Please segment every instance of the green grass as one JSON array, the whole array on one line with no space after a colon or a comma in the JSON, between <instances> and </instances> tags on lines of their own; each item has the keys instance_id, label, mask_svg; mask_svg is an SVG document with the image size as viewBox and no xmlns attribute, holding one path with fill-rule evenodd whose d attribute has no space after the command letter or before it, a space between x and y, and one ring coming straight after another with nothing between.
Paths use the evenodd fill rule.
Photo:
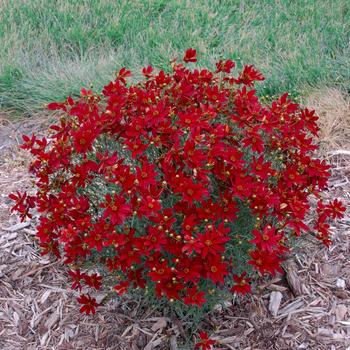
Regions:
<instances>
[{"instance_id":1,"label":"green grass","mask_svg":"<svg viewBox=\"0 0 350 350\"><path fill-rule=\"evenodd\" d=\"M350 74L350 2L346 0L283 0L267 1L203 0L199 1L163 0L142 1L94 0L0 0L0 109L29 115L41 109L42 105L50 101L62 100L69 94L77 94L82 86L92 84L98 89L111 79L116 69L126 65L134 71L147 64L168 70L169 57L180 56L187 47L197 48L201 66L212 67L215 61L221 58L231 58L240 63L253 63L263 72L267 79L258 88L260 94L278 94L284 91L297 95L311 86L338 85L349 90Z\"/></svg>"}]
</instances>

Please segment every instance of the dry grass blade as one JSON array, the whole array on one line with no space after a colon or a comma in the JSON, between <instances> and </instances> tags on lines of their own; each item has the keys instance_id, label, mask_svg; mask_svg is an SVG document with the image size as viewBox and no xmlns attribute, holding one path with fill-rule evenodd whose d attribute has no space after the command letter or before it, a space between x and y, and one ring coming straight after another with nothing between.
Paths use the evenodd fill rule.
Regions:
<instances>
[{"instance_id":1,"label":"dry grass blade","mask_svg":"<svg viewBox=\"0 0 350 350\"><path fill-rule=\"evenodd\" d=\"M344 149L348 152L350 148L350 96L346 93L335 88L326 88L321 90L317 90L312 93L305 99L304 104L311 109L315 109L319 117L319 121L318 121L320 128L319 138L322 151L326 153L330 151L334 151L340 149Z\"/></svg>"}]
</instances>

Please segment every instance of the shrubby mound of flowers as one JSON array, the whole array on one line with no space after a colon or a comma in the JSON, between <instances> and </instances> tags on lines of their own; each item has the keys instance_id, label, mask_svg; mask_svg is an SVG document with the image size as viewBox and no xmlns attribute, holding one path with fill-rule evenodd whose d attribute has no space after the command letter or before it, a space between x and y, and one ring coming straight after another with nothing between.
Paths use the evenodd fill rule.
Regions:
<instances>
[{"instance_id":1,"label":"shrubby mound of flowers","mask_svg":"<svg viewBox=\"0 0 350 350\"><path fill-rule=\"evenodd\" d=\"M10 196L15 202L13 209L19 212L24 220L35 209L41 214L36 233L43 253L61 257L69 267L74 288L83 292L79 298L82 312L94 313L98 303L89 291L99 290L104 285L111 286L120 295L136 287L180 304L202 306L221 297L222 293L249 293L255 276L281 272L281 264L292 240L306 234L313 234L326 245L331 244L329 220L342 217L345 207L337 200L325 203L320 195L327 187L330 166L313 155L316 147L313 141L318 132L316 113L291 102L286 93L269 105L262 104L254 91L254 82L265 79L253 66L248 65L234 75L235 64L232 60L219 61L214 70L187 68L173 59L171 73L155 72L151 65L142 70L144 80L134 83L126 83L131 72L124 67L118 72L115 80L106 85L101 93L83 89L80 98L47 105L50 110L61 110L60 122L51 126L50 138L25 137L22 147L35 157L29 168L35 177L36 195L17 193ZM305 218L311 212L310 197L318 200L313 223L307 225ZM197 61L195 49L188 49L183 58L184 63Z\"/></svg>"}]
</instances>

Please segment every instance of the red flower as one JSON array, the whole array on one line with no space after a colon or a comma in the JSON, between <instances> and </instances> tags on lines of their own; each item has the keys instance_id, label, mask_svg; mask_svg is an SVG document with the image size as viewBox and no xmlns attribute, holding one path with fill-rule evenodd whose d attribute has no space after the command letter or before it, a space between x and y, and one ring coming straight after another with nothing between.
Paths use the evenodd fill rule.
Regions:
<instances>
[{"instance_id":1,"label":"red flower","mask_svg":"<svg viewBox=\"0 0 350 350\"><path fill-rule=\"evenodd\" d=\"M122 197L119 196L115 194L113 198L112 198L110 194L108 194L104 197L106 198L106 202L100 204L101 209L102 208L106 208L103 215L104 218L110 218L112 224L114 225L118 225L124 222L124 221L127 217L131 215L132 212L130 204L126 204L126 200Z\"/></svg>"},{"instance_id":2,"label":"red flower","mask_svg":"<svg viewBox=\"0 0 350 350\"><path fill-rule=\"evenodd\" d=\"M261 81L265 79L264 77L258 70L254 69L254 65L245 65L237 80L236 81L237 84L244 84L248 86L252 86L254 81Z\"/></svg>"},{"instance_id":3,"label":"red flower","mask_svg":"<svg viewBox=\"0 0 350 350\"><path fill-rule=\"evenodd\" d=\"M265 180L269 178L275 174L276 172L275 170L271 169L271 162L264 162L264 157L260 155L259 159L254 157L252 162L251 165L252 172L263 180Z\"/></svg>"},{"instance_id":4,"label":"red flower","mask_svg":"<svg viewBox=\"0 0 350 350\"><path fill-rule=\"evenodd\" d=\"M330 238L330 233L331 235L330 229L330 225L324 221L325 219L321 217L317 220L317 221L315 225L314 224L314 229L317 231L316 238L322 241L324 245L329 246L332 242Z\"/></svg>"},{"instance_id":5,"label":"red flower","mask_svg":"<svg viewBox=\"0 0 350 350\"><path fill-rule=\"evenodd\" d=\"M97 303L95 298L92 298L90 295L86 294L82 294L81 296L77 298L77 300L80 304L84 305L80 307L80 312L85 313L88 315L91 314L89 313L95 314L96 310L96 306L97 308L100 304Z\"/></svg>"},{"instance_id":6,"label":"red flower","mask_svg":"<svg viewBox=\"0 0 350 350\"><path fill-rule=\"evenodd\" d=\"M231 291L234 292L244 295L251 292L251 288L250 284L251 278L246 278L246 272L244 272L240 275L242 276L234 275L233 274L233 279L236 284L231 288Z\"/></svg>"},{"instance_id":7,"label":"red flower","mask_svg":"<svg viewBox=\"0 0 350 350\"><path fill-rule=\"evenodd\" d=\"M150 78L153 71L153 67L149 65L149 66L146 67L142 69L142 73L146 78Z\"/></svg>"},{"instance_id":8,"label":"red flower","mask_svg":"<svg viewBox=\"0 0 350 350\"><path fill-rule=\"evenodd\" d=\"M319 128L316 122L320 118L316 115L314 114L317 113L313 110L311 111L306 108L300 111L300 117L301 119L299 123L305 123L306 128L314 135L317 136L319 129Z\"/></svg>"},{"instance_id":9,"label":"red flower","mask_svg":"<svg viewBox=\"0 0 350 350\"><path fill-rule=\"evenodd\" d=\"M31 218L30 210L35 207L35 197L30 196L29 197L25 191L22 195L18 190L16 194L12 193L8 196L11 200L15 201L15 205L11 208L11 212L16 211L18 211L21 215L21 221L24 221L26 217Z\"/></svg>"},{"instance_id":10,"label":"red flower","mask_svg":"<svg viewBox=\"0 0 350 350\"><path fill-rule=\"evenodd\" d=\"M196 54L196 50L191 48L189 48L185 53L184 58L183 56L183 61L187 63L188 62L197 62Z\"/></svg>"},{"instance_id":11,"label":"red flower","mask_svg":"<svg viewBox=\"0 0 350 350\"><path fill-rule=\"evenodd\" d=\"M230 73L231 69L235 67L235 63L231 60L228 60L224 61L220 60L220 61L216 63L216 67L217 67L216 73L222 72L229 73Z\"/></svg>"},{"instance_id":12,"label":"red flower","mask_svg":"<svg viewBox=\"0 0 350 350\"><path fill-rule=\"evenodd\" d=\"M290 186L297 184L295 185L303 185L306 183L307 179L306 175L302 175L298 170L296 167L290 167L288 168L287 168L283 175L287 185Z\"/></svg>"},{"instance_id":13,"label":"red flower","mask_svg":"<svg viewBox=\"0 0 350 350\"><path fill-rule=\"evenodd\" d=\"M151 221L158 226L162 226L164 231L168 231L169 232L172 228L175 222L177 221L175 217L173 217L174 213L172 209L170 208L165 208L167 209L159 210L154 216L150 217Z\"/></svg>"},{"instance_id":14,"label":"red flower","mask_svg":"<svg viewBox=\"0 0 350 350\"><path fill-rule=\"evenodd\" d=\"M181 258L179 263L176 268L176 272L177 276L185 282L194 282L194 283L199 281L203 270L203 267L201 263L202 260L198 258L190 258L185 257Z\"/></svg>"},{"instance_id":15,"label":"red flower","mask_svg":"<svg viewBox=\"0 0 350 350\"><path fill-rule=\"evenodd\" d=\"M200 113L193 111L190 110L186 113L179 113L179 121L181 126L185 128L190 127L196 126L200 120L202 116Z\"/></svg>"},{"instance_id":16,"label":"red flower","mask_svg":"<svg viewBox=\"0 0 350 350\"><path fill-rule=\"evenodd\" d=\"M111 170L111 176L109 177L109 181L120 185L124 190L126 192L129 190L135 190L135 182L136 178L134 174L131 171L130 167L127 165L121 164L123 163L119 161Z\"/></svg>"},{"instance_id":17,"label":"red flower","mask_svg":"<svg viewBox=\"0 0 350 350\"><path fill-rule=\"evenodd\" d=\"M219 283L224 283L224 279L227 274L228 274L228 270L227 269L228 265L227 263L222 261L220 256L213 258L208 258L207 263L205 268L206 272L206 278L211 280L212 282L216 283L221 282Z\"/></svg>"},{"instance_id":18,"label":"red flower","mask_svg":"<svg viewBox=\"0 0 350 350\"><path fill-rule=\"evenodd\" d=\"M186 291L186 295L184 298L184 303L187 305L195 305L202 306L206 301L205 297L204 299L205 294L203 291L199 291L197 287L195 286L191 288L188 288Z\"/></svg>"},{"instance_id":19,"label":"red flower","mask_svg":"<svg viewBox=\"0 0 350 350\"><path fill-rule=\"evenodd\" d=\"M145 237L144 244L149 250L150 251L154 250L156 251L160 251L164 247L167 242L167 240L162 226L157 226L159 227L149 227L148 230L149 234Z\"/></svg>"},{"instance_id":20,"label":"red flower","mask_svg":"<svg viewBox=\"0 0 350 350\"><path fill-rule=\"evenodd\" d=\"M84 242L88 245L89 249L94 249L94 248L99 252L101 252L103 248L104 244L104 237L105 231L96 225L95 225L94 229L91 230L87 233L85 233Z\"/></svg>"},{"instance_id":21,"label":"red flower","mask_svg":"<svg viewBox=\"0 0 350 350\"><path fill-rule=\"evenodd\" d=\"M195 201L200 201L209 195L209 193L208 189L203 186L203 185L199 183L194 183L191 179L187 179L182 182L182 183L179 188L179 193L180 191L182 195L184 200L187 201L191 204Z\"/></svg>"},{"instance_id":22,"label":"red flower","mask_svg":"<svg viewBox=\"0 0 350 350\"><path fill-rule=\"evenodd\" d=\"M156 286L156 293L158 297L162 297L165 296L169 299L172 300L176 299L176 300L180 299L180 293L184 288L184 284L180 283L172 278L171 279L165 280L160 281Z\"/></svg>"},{"instance_id":23,"label":"red flower","mask_svg":"<svg viewBox=\"0 0 350 350\"><path fill-rule=\"evenodd\" d=\"M276 230L275 228L268 225L263 228L262 232L261 232L257 230L253 230L252 234L253 233L255 237L254 239L249 242L256 244L258 248L262 250L263 251L271 252L277 249L282 236L281 234L276 234Z\"/></svg>"},{"instance_id":24,"label":"red flower","mask_svg":"<svg viewBox=\"0 0 350 350\"><path fill-rule=\"evenodd\" d=\"M125 67L124 67L120 69L117 75L117 79L121 81L124 84L126 84L126 78L131 76L131 71L126 69Z\"/></svg>"},{"instance_id":25,"label":"red flower","mask_svg":"<svg viewBox=\"0 0 350 350\"><path fill-rule=\"evenodd\" d=\"M140 246L136 244L137 243L133 240L127 244L123 245L121 249L119 249L119 257L118 257L116 266L124 271L125 271L135 264L140 264L141 260L145 253L143 253L145 252L140 250Z\"/></svg>"},{"instance_id":26,"label":"red flower","mask_svg":"<svg viewBox=\"0 0 350 350\"><path fill-rule=\"evenodd\" d=\"M130 284L129 281L124 281L114 286L113 288L117 293L117 294L121 296L122 295L126 293Z\"/></svg>"},{"instance_id":27,"label":"red flower","mask_svg":"<svg viewBox=\"0 0 350 350\"><path fill-rule=\"evenodd\" d=\"M10 199L16 202L14 206L11 209L11 211L22 211L26 208L25 201L27 197L26 191L25 193L24 191L23 196L18 190L16 194L12 193L9 196Z\"/></svg>"},{"instance_id":28,"label":"red flower","mask_svg":"<svg viewBox=\"0 0 350 350\"><path fill-rule=\"evenodd\" d=\"M100 276L95 273L94 274L88 275L86 275L83 277L86 284L90 287L92 287L98 290L101 288L102 284L102 276Z\"/></svg>"},{"instance_id":29,"label":"red flower","mask_svg":"<svg viewBox=\"0 0 350 350\"><path fill-rule=\"evenodd\" d=\"M25 150L29 150L33 149L34 146L36 142L36 138L35 135L32 135L31 138L26 135L23 135L22 138L24 142L20 147L20 148Z\"/></svg>"},{"instance_id":30,"label":"red flower","mask_svg":"<svg viewBox=\"0 0 350 350\"><path fill-rule=\"evenodd\" d=\"M154 282L165 281L169 281L167 280L171 279L172 274L172 270L171 269L166 262L161 262L163 263L158 263L153 265L152 270L148 275Z\"/></svg>"},{"instance_id":31,"label":"red flower","mask_svg":"<svg viewBox=\"0 0 350 350\"><path fill-rule=\"evenodd\" d=\"M143 188L144 189L148 188L151 185L155 185L157 182L157 173L155 170L155 166L154 164L150 164L145 162L142 166L143 167L136 167L136 173L139 186Z\"/></svg>"},{"instance_id":32,"label":"red flower","mask_svg":"<svg viewBox=\"0 0 350 350\"><path fill-rule=\"evenodd\" d=\"M78 270L75 271L71 270L68 273L73 280L72 289L77 289L81 290L82 289L81 282L86 275L86 274L80 272L79 268Z\"/></svg>"},{"instance_id":33,"label":"red flower","mask_svg":"<svg viewBox=\"0 0 350 350\"><path fill-rule=\"evenodd\" d=\"M339 218L343 218L344 216L344 212L346 211L346 207L342 205L344 204L343 203L337 199L334 199L333 201L329 203L326 207L326 210L329 211L330 215L333 219Z\"/></svg>"},{"instance_id":34,"label":"red flower","mask_svg":"<svg viewBox=\"0 0 350 350\"><path fill-rule=\"evenodd\" d=\"M71 241L78 235L78 232L70 223L66 229L62 229L60 233L60 240L67 243Z\"/></svg>"},{"instance_id":35,"label":"red flower","mask_svg":"<svg viewBox=\"0 0 350 350\"><path fill-rule=\"evenodd\" d=\"M91 89L87 90L84 88L81 89L81 94L82 96L86 96L89 97L93 95L93 91Z\"/></svg>"},{"instance_id":36,"label":"red flower","mask_svg":"<svg viewBox=\"0 0 350 350\"><path fill-rule=\"evenodd\" d=\"M149 218L152 216L157 214L160 209L161 211L161 203L160 201L155 199L150 196L146 196L148 197L141 199L140 208L139 206L138 212L138 216L141 217L145 217Z\"/></svg>"},{"instance_id":37,"label":"red flower","mask_svg":"<svg viewBox=\"0 0 350 350\"><path fill-rule=\"evenodd\" d=\"M203 234L198 235L196 242L200 245L201 257L205 259L208 255L212 255L216 256L221 253L225 251L225 243L231 239L227 236L226 236L228 229L223 232L212 227L212 225L209 225L208 230ZM220 228L223 229L223 227Z\"/></svg>"},{"instance_id":38,"label":"red flower","mask_svg":"<svg viewBox=\"0 0 350 350\"><path fill-rule=\"evenodd\" d=\"M50 110L58 110L62 109L65 110L65 103L60 103L52 102L47 105L47 109Z\"/></svg>"},{"instance_id":39,"label":"red flower","mask_svg":"<svg viewBox=\"0 0 350 350\"><path fill-rule=\"evenodd\" d=\"M207 333L203 331L201 331L199 332L200 340L195 345L195 349L207 350L211 350L213 345L217 344L216 343L216 341L212 339L210 339Z\"/></svg>"},{"instance_id":40,"label":"red flower","mask_svg":"<svg viewBox=\"0 0 350 350\"><path fill-rule=\"evenodd\" d=\"M261 137L260 134L252 130L248 132L246 137L242 140L243 143L245 147L251 146L252 150L259 153L263 152L264 148L264 145Z\"/></svg>"},{"instance_id":41,"label":"red flower","mask_svg":"<svg viewBox=\"0 0 350 350\"><path fill-rule=\"evenodd\" d=\"M76 151L80 153L84 153L91 150L92 148L92 144L94 141L96 137L99 132L98 128L90 122L87 122L81 126L78 130L72 133L73 138L74 142L74 147Z\"/></svg>"},{"instance_id":42,"label":"red flower","mask_svg":"<svg viewBox=\"0 0 350 350\"><path fill-rule=\"evenodd\" d=\"M262 274L264 274L267 272L271 274L271 275L275 275L277 271L282 273L281 265L281 259L276 253L272 252L268 252L259 250L256 250L252 252L251 251L250 255L252 259L248 263L252 265L257 270Z\"/></svg>"},{"instance_id":43,"label":"red flower","mask_svg":"<svg viewBox=\"0 0 350 350\"><path fill-rule=\"evenodd\" d=\"M148 145L141 142L143 141L139 140L126 140L125 143L128 147L132 153L132 157L135 158L141 155L148 147Z\"/></svg>"},{"instance_id":44,"label":"red flower","mask_svg":"<svg viewBox=\"0 0 350 350\"><path fill-rule=\"evenodd\" d=\"M48 242L41 242L40 244L41 250L42 248L41 255L52 254L58 259L62 257L61 256L59 249L59 245L57 241L52 241Z\"/></svg>"}]
</instances>

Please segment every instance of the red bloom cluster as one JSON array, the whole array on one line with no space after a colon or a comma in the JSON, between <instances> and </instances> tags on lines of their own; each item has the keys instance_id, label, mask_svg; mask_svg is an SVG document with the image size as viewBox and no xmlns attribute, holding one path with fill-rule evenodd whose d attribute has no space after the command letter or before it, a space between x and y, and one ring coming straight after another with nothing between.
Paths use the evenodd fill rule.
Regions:
<instances>
[{"instance_id":1,"label":"red bloom cluster","mask_svg":"<svg viewBox=\"0 0 350 350\"><path fill-rule=\"evenodd\" d=\"M303 222L310 209L308 199L326 188L329 165L311 156L316 148L312 141L318 130L314 112L301 108L284 95L269 106L261 104L252 87L254 82L265 78L252 66L245 66L236 78L231 74L235 62L228 60L217 62L216 71L189 69L173 60L171 75L162 71L155 73L151 66L142 70L145 81L129 85L125 82L131 73L124 68L119 71L115 80L106 85L100 95L84 89L77 101L70 98L61 103L51 103L47 108L63 111L64 115L58 123L52 126L50 139L24 136L23 149L29 150L35 158L29 169L36 177L37 192L34 197L18 193L10 196L16 203L14 207L25 218L35 206L41 216L36 233L45 254L52 253L57 257L64 256L65 262L72 267L73 288L87 288L100 289L105 279L96 274L81 273L92 261L100 266L106 279L115 281L114 289L119 295L135 287L153 289L158 296L181 301L189 305L202 305L215 288L241 293L250 292L251 271L246 278L249 267L262 274L279 272L284 253L288 250L288 237L312 230ZM315 227L322 242L329 243L329 220L341 217L345 209L338 200L325 205L320 199ZM86 293L79 298L84 313L94 312L98 303ZM250 232L236 224L241 213L249 217L254 226ZM196 62L196 50L189 49L183 58L184 62Z\"/></svg>"},{"instance_id":2,"label":"red bloom cluster","mask_svg":"<svg viewBox=\"0 0 350 350\"><path fill-rule=\"evenodd\" d=\"M217 342L209 337L207 333L203 331L200 331L199 334L200 339L195 345L195 349L206 350L211 350L213 345L215 345Z\"/></svg>"}]
</instances>

